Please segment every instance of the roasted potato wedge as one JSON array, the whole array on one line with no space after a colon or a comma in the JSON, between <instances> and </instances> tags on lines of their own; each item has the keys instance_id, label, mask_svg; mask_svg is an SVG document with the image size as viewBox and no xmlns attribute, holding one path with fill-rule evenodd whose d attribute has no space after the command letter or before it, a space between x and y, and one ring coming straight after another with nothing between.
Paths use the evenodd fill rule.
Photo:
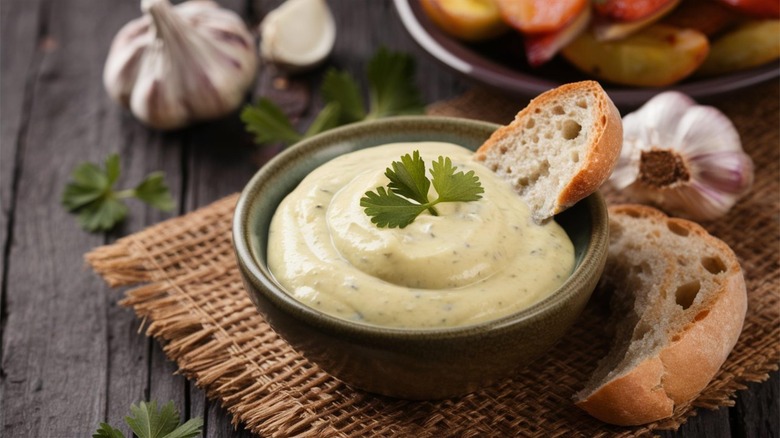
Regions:
<instances>
[{"instance_id":1,"label":"roasted potato wedge","mask_svg":"<svg viewBox=\"0 0 780 438\"><path fill-rule=\"evenodd\" d=\"M454 37L466 41L478 41L488 39L499 35L509 29L503 20L495 0L421 0L420 4L425 13L440 29Z\"/></svg>"},{"instance_id":2,"label":"roasted potato wedge","mask_svg":"<svg viewBox=\"0 0 780 438\"><path fill-rule=\"evenodd\" d=\"M697 71L696 75L707 76L717 75L756 67L780 58L780 20L759 20L745 23L719 37L712 42L710 51L704 62Z\"/></svg>"},{"instance_id":3,"label":"roasted potato wedge","mask_svg":"<svg viewBox=\"0 0 780 438\"><path fill-rule=\"evenodd\" d=\"M672 84L690 75L704 60L709 50L709 44L706 36L695 30L684 29L658 24L653 24L619 41L605 42L597 41L591 32L584 32L561 52L565 58L579 69L598 78L619 84L638 86L660 87Z\"/></svg>"}]
</instances>

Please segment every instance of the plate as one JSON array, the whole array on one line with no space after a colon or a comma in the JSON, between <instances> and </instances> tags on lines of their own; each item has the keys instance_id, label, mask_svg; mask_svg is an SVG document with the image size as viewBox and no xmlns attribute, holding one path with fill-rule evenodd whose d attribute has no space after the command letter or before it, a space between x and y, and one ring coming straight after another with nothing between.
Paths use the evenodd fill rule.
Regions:
<instances>
[{"instance_id":1,"label":"plate","mask_svg":"<svg viewBox=\"0 0 780 438\"><path fill-rule=\"evenodd\" d=\"M530 98L564 83L594 78L586 76L558 56L540 68L532 68L525 61L521 36L515 31L486 43L466 44L446 35L427 18L417 0L394 0L395 7L405 28L418 45L437 60L458 73L477 82L512 94L519 97ZM777 63L771 63L762 67L708 79L688 79L672 86L663 88L635 88L604 84L605 89L616 105L622 109L636 108L661 91L668 90L677 90L699 100L705 100L731 92L780 76L780 69Z\"/></svg>"}]
</instances>

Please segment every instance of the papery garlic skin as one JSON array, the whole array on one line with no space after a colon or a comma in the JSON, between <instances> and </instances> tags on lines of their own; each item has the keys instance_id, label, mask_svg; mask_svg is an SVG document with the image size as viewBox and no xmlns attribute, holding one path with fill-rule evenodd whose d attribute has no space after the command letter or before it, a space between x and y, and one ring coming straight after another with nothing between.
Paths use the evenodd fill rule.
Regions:
<instances>
[{"instance_id":1,"label":"papery garlic skin","mask_svg":"<svg viewBox=\"0 0 780 438\"><path fill-rule=\"evenodd\" d=\"M197 121L217 118L228 114L240 105L256 74L258 61L253 37L239 16L209 0L191 0L172 7L168 0L142 0L142 9L145 15L126 24L115 37L106 62L103 77L105 87L111 97L129 109L136 117L149 126L160 129L176 129Z\"/></svg>"},{"instance_id":2,"label":"papery garlic skin","mask_svg":"<svg viewBox=\"0 0 780 438\"><path fill-rule=\"evenodd\" d=\"M670 91L655 96L637 111L623 117L624 140L621 155L610 179L611 184L637 202L654 204L670 214L699 221L714 220L724 215L751 188L754 173L753 162L743 151L738 133L729 118L713 107L699 105L683 94Z\"/></svg>"},{"instance_id":3,"label":"papery garlic skin","mask_svg":"<svg viewBox=\"0 0 780 438\"><path fill-rule=\"evenodd\" d=\"M260 48L260 55L265 59L290 72L299 72L319 65L331 52L335 44L336 30L335 20L325 0L288 0L280 6L267 14L259 26L261 35Z\"/></svg>"}]
</instances>

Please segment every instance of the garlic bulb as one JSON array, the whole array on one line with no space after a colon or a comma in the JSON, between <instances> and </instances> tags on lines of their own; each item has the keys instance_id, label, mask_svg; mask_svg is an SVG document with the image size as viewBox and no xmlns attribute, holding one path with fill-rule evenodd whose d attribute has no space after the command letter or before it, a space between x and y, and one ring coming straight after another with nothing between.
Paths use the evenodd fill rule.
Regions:
<instances>
[{"instance_id":1,"label":"garlic bulb","mask_svg":"<svg viewBox=\"0 0 780 438\"><path fill-rule=\"evenodd\" d=\"M115 37L106 62L103 79L105 87L112 98L131 110L133 114L143 122L158 129L173 129L182 127L194 121L221 117L235 109L243 100L246 91L254 80L257 68L257 57L253 37L238 15L207 0L192 0L172 7L168 0L142 0L143 16L126 24Z\"/></svg>"},{"instance_id":2,"label":"garlic bulb","mask_svg":"<svg viewBox=\"0 0 780 438\"><path fill-rule=\"evenodd\" d=\"M623 118L624 140L620 158L610 180L611 184L618 189L625 189L627 194L636 201L654 204L671 214L695 220L712 220L724 215L751 186L753 179L753 161L743 151L738 133L729 118L713 107L696 105L694 101L679 92L663 92L652 98L641 108Z\"/></svg>"},{"instance_id":3,"label":"garlic bulb","mask_svg":"<svg viewBox=\"0 0 780 438\"><path fill-rule=\"evenodd\" d=\"M334 18L325 0L288 0L279 7L269 13L260 24L261 37L260 48L260 53L262 57L288 71L300 71L317 65L325 59L331 52L335 43L336 29Z\"/></svg>"}]
</instances>

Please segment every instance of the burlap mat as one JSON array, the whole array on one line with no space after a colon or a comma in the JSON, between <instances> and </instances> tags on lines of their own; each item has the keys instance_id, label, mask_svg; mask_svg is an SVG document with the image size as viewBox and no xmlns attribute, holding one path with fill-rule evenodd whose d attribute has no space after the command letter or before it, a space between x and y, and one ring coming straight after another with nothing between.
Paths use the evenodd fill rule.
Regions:
<instances>
[{"instance_id":1,"label":"burlap mat","mask_svg":"<svg viewBox=\"0 0 780 438\"><path fill-rule=\"evenodd\" d=\"M636 428L621 428L604 425L575 408L570 402L610 343L603 328L606 315L604 303L593 300L566 338L545 357L505 381L462 398L433 402L411 402L380 397L349 388L306 361L281 340L258 314L245 293L236 266L230 240L231 217L236 194L183 217L172 219L93 251L85 256L93 268L112 286L141 284L128 292L121 304L132 307L147 326L147 333L163 342L165 354L177 362L181 372L229 410L235 422L262 436L410 436L421 437L460 436L622 436L645 435L657 429L675 428L696 412L695 407L713 408L732 405L734 394L748 382L764 380L780 361L780 316L778 298L780 287L780 262L777 251L780 246L780 150L777 82L759 87L721 104L741 132L745 147L756 163L756 183L749 196L721 221L704 225L734 248L744 268L749 292L749 311L740 341L716 378L690 406L679 407L672 419ZM506 123L524 102L514 102L476 90L456 100L431 106L431 113L466 116ZM617 194L607 193L611 202L619 201Z\"/></svg>"}]
</instances>

